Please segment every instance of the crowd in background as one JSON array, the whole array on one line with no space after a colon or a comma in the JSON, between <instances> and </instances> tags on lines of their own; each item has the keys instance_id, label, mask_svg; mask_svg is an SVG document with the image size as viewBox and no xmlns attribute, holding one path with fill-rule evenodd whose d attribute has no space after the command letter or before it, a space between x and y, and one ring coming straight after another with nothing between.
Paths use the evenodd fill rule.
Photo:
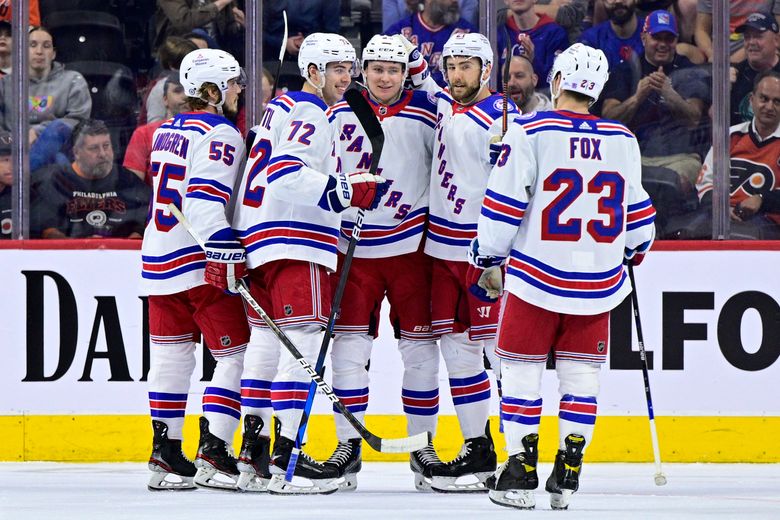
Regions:
<instances>
[{"instance_id":1,"label":"crowd in background","mask_svg":"<svg viewBox=\"0 0 780 520\"><path fill-rule=\"evenodd\" d=\"M178 81L178 66L185 54L198 47L227 49L243 64L246 20L245 0L30 0L29 35L29 102L31 194L30 229L32 238L139 237L151 189L149 155L153 130L184 108L184 93ZM548 75L556 55L577 40L605 51L610 65L610 79L592 113L624 123L638 136L643 158L643 181L657 208L659 238L710 238L713 176L711 156L712 112L712 1L703 0L497 0L497 66L510 59L509 92L523 112L550 109ZM780 210L780 60L778 56L780 1L741 0L729 2L731 165L732 238L779 238ZM280 90L301 88L296 58L303 38L314 31L345 34L358 51L374 33L402 34L420 49L437 81L444 85L439 57L445 41L454 32L478 31L479 0L281 0L263 3L263 60L276 63L280 47L285 47L286 65L280 70ZM0 238L11 236L10 111L12 90L10 0L0 2ZM272 96L273 76L263 70L263 102ZM243 134L247 133L243 109L235 121ZM288 14L288 38L283 40L282 10Z\"/></svg>"}]
</instances>

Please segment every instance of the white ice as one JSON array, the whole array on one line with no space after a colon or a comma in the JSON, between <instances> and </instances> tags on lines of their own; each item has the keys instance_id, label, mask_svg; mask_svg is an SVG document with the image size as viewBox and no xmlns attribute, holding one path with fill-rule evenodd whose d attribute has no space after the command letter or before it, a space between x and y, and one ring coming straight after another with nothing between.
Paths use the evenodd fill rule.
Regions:
<instances>
[{"instance_id":1,"label":"white ice","mask_svg":"<svg viewBox=\"0 0 780 520\"><path fill-rule=\"evenodd\" d=\"M377 520L395 519L458 520L545 517L587 519L738 519L751 518L780 519L780 465L738 464L669 464L664 467L669 483L663 487L654 486L654 466L645 464L584 464L580 490L574 495L568 512L551 511L543 482L537 492L537 510L522 511L500 507L491 503L485 494L463 495L424 494L415 491L408 465L399 463L364 463L356 492L324 496L275 496L200 490L188 492L150 492L146 490L147 471L144 464L131 463L119 464L0 463L0 518L4 520L50 519L65 520L101 519L214 520L230 519L263 520L299 519L304 520L348 519ZM547 479L551 465L539 464L540 480Z\"/></svg>"}]
</instances>

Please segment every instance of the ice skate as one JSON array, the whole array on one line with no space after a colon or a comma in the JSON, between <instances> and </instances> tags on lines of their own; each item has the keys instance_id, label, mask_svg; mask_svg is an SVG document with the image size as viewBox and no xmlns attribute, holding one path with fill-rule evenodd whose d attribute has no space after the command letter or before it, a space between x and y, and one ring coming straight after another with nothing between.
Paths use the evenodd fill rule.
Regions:
<instances>
[{"instance_id":1,"label":"ice skate","mask_svg":"<svg viewBox=\"0 0 780 520\"><path fill-rule=\"evenodd\" d=\"M522 439L524 451L511 456L497 469L496 473L488 478L485 483L487 487L490 500L497 505L522 509L533 509L535 505L535 495L533 491L538 487L539 482L536 468L538 461L538 434L530 434Z\"/></svg>"},{"instance_id":2,"label":"ice skate","mask_svg":"<svg viewBox=\"0 0 780 520\"><path fill-rule=\"evenodd\" d=\"M567 510L571 496L578 488L583 457L582 453L585 445L585 440L583 436L575 434L569 434L565 440L565 450L559 450L556 456L552 473L547 480L545 488L550 494L550 502L552 509L561 510Z\"/></svg>"},{"instance_id":3,"label":"ice skate","mask_svg":"<svg viewBox=\"0 0 780 520\"><path fill-rule=\"evenodd\" d=\"M259 435L264 425L263 421L260 417L253 415L245 415L244 420L244 430L242 444L236 468L240 471L237 487L240 491L255 492L266 492L271 476L269 468L271 442L269 437Z\"/></svg>"},{"instance_id":4,"label":"ice skate","mask_svg":"<svg viewBox=\"0 0 780 520\"><path fill-rule=\"evenodd\" d=\"M443 466L443 462L439 458L435 450L432 442L429 442L428 446L420 450L410 453L410 466L414 474L415 488L419 491L427 492L432 491L431 486L431 474L434 467Z\"/></svg>"},{"instance_id":5,"label":"ice skate","mask_svg":"<svg viewBox=\"0 0 780 520\"><path fill-rule=\"evenodd\" d=\"M440 466L432 468L431 488L435 491L445 493L457 493L486 492L485 480L496 471L496 455L489 429L486 426L486 432L483 436L466 439L460 452L455 459Z\"/></svg>"},{"instance_id":6,"label":"ice skate","mask_svg":"<svg viewBox=\"0 0 780 520\"><path fill-rule=\"evenodd\" d=\"M281 422L275 418L275 438L274 447L270 462L269 469L272 476L267 490L273 494L290 494L294 495L311 494L329 494L337 491L339 487L337 482L338 472L333 466L326 466L316 461L301 449L299 453L291 483L285 480L288 465L294 446L294 441L281 435Z\"/></svg>"},{"instance_id":7,"label":"ice skate","mask_svg":"<svg viewBox=\"0 0 780 520\"><path fill-rule=\"evenodd\" d=\"M183 453L181 447L181 440L169 439L167 435L168 429L167 425L160 421L153 420L152 423L154 435L153 440L153 450L148 463L148 467L152 472L147 486L150 491L159 491L168 490L172 491L195 490L193 479L196 473L195 465Z\"/></svg>"},{"instance_id":8,"label":"ice skate","mask_svg":"<svg viewBox=\"0 0 780 520\"><path fill-rule=\"evenodd\" d=\"M239 474L233 454L227 443L209 432L209 421L204 417L200 417L200 440L195 465L198 469L194 479L195 484L205 488L235 491Z\"/></svg>"},{"instance_id":9,"label":"ice skate","mask_svg":"<svg viewBox=\"0 0 780 520\"><path fill-rule=\"evenodd\" d=\"M324 466L335 468L339 477L338 486L341 491L352 491L356 490L357 484L357 473L362 469L362 458L361 456L362 438L355 438L344 441L339 441L335 450L328 460L324 462Z\"/></svg>"}]
</instances>

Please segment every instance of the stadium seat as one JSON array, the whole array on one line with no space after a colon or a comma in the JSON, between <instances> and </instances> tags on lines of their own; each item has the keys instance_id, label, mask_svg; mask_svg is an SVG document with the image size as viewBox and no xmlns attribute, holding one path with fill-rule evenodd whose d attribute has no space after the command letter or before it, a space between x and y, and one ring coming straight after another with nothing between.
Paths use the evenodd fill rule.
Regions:
<instances>
[{"instance_id":1,"label":"stadium seat","mask_svg":"<svg viewBox=\"0 0 780 520\"><path fill-rule=\"evenodd\" d=\"M53 37L57 53L57 60L64 63L75 61L99 61L124 62L126 55L123 32L119 19L115 16L107 13L94 11L59 11L48 14L45 18L47 26Z\"/></svg>"},{"instance_id":2,"label":"stadium seat","mask_svg":"<svg viewBox=\"0 0 780 520\"><path fill-rule=\"evenodd\" d=\"M96 61L77 61L67 63L65 68L81 73L85 78L89 87L93 102L91 118L104 120L108 126L121 126L134 123L138 100L134 76L128 67L120 63Z\"/></svg>"}]
</instances>

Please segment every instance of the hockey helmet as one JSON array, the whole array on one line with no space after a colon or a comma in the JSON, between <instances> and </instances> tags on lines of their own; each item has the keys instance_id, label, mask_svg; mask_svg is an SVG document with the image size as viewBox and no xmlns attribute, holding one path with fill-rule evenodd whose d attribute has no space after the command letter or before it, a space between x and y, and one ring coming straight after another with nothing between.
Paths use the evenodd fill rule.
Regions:
<instances>
[{"instance_id":1,"label":"hockey helmet","mask_svg":"<svg viewBox=\"0 0 780 520\"><path fill-rule=\"evenodd\" d=\"M575 43L556 57L551 70L549 78L553 103L554 105L561 92L566 90L580 93L592 99L591 105L597 101L609 77L608 62L604 52L580 43ZM559 73L561 80L558 90L554 91L552 84Z\"/></svg>"},{"instance_id":2,"label":"hockey helmet","mask_svg":"<svg viewBox=\"0 0 780 520\"><path fill-rule=\"evenodd\" d=\"M482 68L481 73L481 85L484 86L489 80L489 75L485 73L494 60L493 50L487 37L479 33L464 33L460 32L452 34L445 44L441 55L442 63L442 70L445 80L447 79L446 62L446 58L455 56L468 58L475 57L480 59Z\"/></svg>"},{"instance_id":3,"label":"hockey helmet","mask_svg":"<svg viewBox=\"0 0 780 520\"><path fill-rule=\"evenodd\" d=\"M186 95L190 97L198 97L201 86L205 83L214 83L221 92L221 100L215 106L220 107L224 102L229 80L236 79L243 87L246 77L237 60L230 54L224 51L216 49L197 49L187 54L182 60L179 71L180 82L184 88Z\"/></svg>"},{"instance_id":4,"label":"hockey helmet","mask_svg":"<svg viewBox=\"0 0 780 520\"><path fill-rule=\"evenodd\" d=\"M368 61L383 61L394 62L403 64L405 70L408 60L408 55L405 47L395 36L381 35L376 35L371 38L362 51L362 67L364 71Z\"/></svg>"},{"instance_id":5,"label":"hockey helmet","mask_svg":"<svg viewBox=\"0 0 780 520\"><path fill-rule=\"evenodd\" d=\"M298 59L298 64L302 78L310 82L308 67L312 64L316 66L323 77L328 63L341 62L351 62L353 66L353 77L358 73L355 49L349 41L341 35L329 33L312 33L304 39L299 50ZM314 87L321 89L324 85L324 76L320 85Z\"/></svg>"}]
</instances>

